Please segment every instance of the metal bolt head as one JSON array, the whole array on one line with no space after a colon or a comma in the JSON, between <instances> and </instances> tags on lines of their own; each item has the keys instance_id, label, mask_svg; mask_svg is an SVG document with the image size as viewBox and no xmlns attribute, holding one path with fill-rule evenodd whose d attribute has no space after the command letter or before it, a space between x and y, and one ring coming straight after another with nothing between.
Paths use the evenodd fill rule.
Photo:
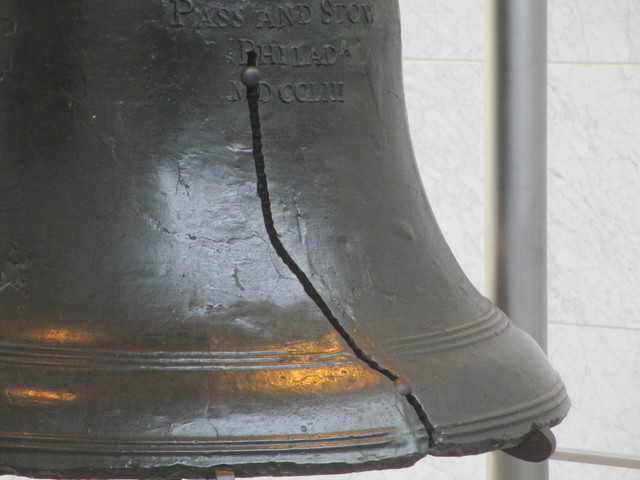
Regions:
<instances>
[{"instance_id":1,"label":"metal bolt head","mask_svg":"<svg viewBox=\"0 0 640 480\"><path fill-rule=\"evenodd\" d=\"M253 87L257 86L260 80L261 76L260 72L258 68L254 66L248 66L244 68L241 74L241 80L245 86L249 87Z\"/></svg>"},{"instance_id":2,"label":"metal bolt head","mask_svg":"<svg viewBox=\"0 0 640 480\"><path fill-rule=\"evenodd\" d=\"M412 387L410 383L407 379L401 378L397 378L399 379L394 380L393 384L396 389L401 395L406 396L410 395L412 392Z\"/></svg>"},{"instance_id":3,"label":"metal bolt head","mask_svg":"<svg viewBox=\"0 0 640 480\"><path fill-rule=\"evenodd\" d=\"M217 480L233 480L235 479L235 475L233 470L229 469L216 469L214 470L215 478Z\"/></svg>"}]
</instances>

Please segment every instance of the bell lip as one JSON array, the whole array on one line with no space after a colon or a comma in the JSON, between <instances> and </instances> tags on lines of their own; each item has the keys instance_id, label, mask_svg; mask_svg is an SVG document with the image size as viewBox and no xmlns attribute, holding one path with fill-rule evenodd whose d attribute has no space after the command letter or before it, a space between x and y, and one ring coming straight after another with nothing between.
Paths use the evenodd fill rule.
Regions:
<instances>
[{"instance_id":1,"label":"bell lip","mask_svg":"<svg viewBox=\"0 0 640 480\"><path fill-rule=\"evenodd\" d=\"M423 458L423 454L418 454L411 457L404 457L402 462L394 461L394 463L380 464L388 460L380 460L358 463L336 462L332 463L302 464L291 462L278 462L262 463L258 465L249 464L233 465L214 465L203 467L192 467L187 465L179 464L168 467L152 467L145 469L70 469L66 470L16 469L0 467L0 475L10 475L34 478L49 479L89 480L94 479L173 479L177 480L186 479L215 479L214 470L220 468L231 470L237 478L250 478L266 476L273 477L285 477L301 475L307 476L343 474L382 470L401 469L410 467Z\"/></svg>"},{"instance_id":2,"label":"bell lip","mask_svg":"<svg viewBox=\"0 0 640 480\"><path fill-rule=\"evenodd\" d=\"M441 439L432 447L428 451L428 455L438 457L457 457L489 453L518 446L533 432L548 428L552 428L560 424L565 417L570 407L570 401L567 396L560 407L563 413L556 418L552 419L549 423L537 424L532 424L526 432L517 437L508 437L504 436L492 438L488 438L482 442L471 444L456 444L454 440L448 439Z\"/></svg>"},{"instance_id":3,"label":"bell lip","mask_svg":"<svg viewBox=\"0 0 640 480\"><path fill-rule=\"evenodd\" d=\"M393 446L377 445L370 447L363 445L359 451L362 457L353 458L348 447L337 446L330 449L320 449L314 456L312 452L301 452L293 448L283 451L266 451L263 456L251 456L240 450L228 456L217 453L202 454L190 457L173 455L161 456L149 452L138 455L127 453L119 456L117 465L113 461L114 451L96 451L86 456L70 451L44 454L27 451L19 452L20 466L7 466L13 459L11 449L0 449L0 475L14 475L50 479L185 479L200 479L213 478L214 469L222 468L232 470L236 477L244 477L340 474L365 471L407 468L426 456L427 433L421 434L417 425L413 436L420 440L412 452L394 450ZM40 462L38 467L25 466L36 462Z\"/></svg>"},{"instance_id":4,"label":"bell lip","mask_svg":"<svg viewBox=\"0 0 640 480\"><path fill-rule=\"evenodd\" d=\"M494 450L499 450L519 445L532 431L553 427L561 423L568 413L571 403L562 381L557 377L557 390L528 405L523 406L507 415L490 417L475 420L471 422L452 425L435 425L432 436L434 443L428 450L428 455L441 456L455 456L479 454ZM486 440L473 441L481 437Z\"/></svg>"},{"instance_id":5,"label":"bell lip","mask_svg":"<svg viewBox=\"0 0 640 480\"><path fill-rule=\"evenodd\" d=\"M414 386L414 391L431 423L431 442L427 455L438 456L454 456L475 455L517 446L533 431L557 425L566 417L571 405L564 383L548 361L547 356L533 339L509 319L505 313L484 297L476 297L475 301L481 313L474 319L453 327L424 334L386 339L386 353L395 354L392 361ZM446 398L452 398L476 378L501 378L497 383L489 383L472 395L467 395L465 402L450 404L440 398L437 402L433 398L432 384L438 384L438 392L448 391ZM465 377L458 376L455 383L446 367L451 358L459 358L456 372L466 371ZM494 399L494 403L487 404L484 395L491 395L491 385L502 394ZM471 350L477 357L469 356Z\"/></svg>"}]
</instances>

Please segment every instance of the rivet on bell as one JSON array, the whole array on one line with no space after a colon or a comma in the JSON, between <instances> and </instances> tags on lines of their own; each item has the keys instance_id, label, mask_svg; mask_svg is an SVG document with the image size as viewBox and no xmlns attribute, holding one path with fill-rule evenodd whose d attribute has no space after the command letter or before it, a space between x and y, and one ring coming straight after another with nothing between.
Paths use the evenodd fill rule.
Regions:
<instances>
[{"instance_id":1,"label":"rivet on bell","mask_svg":"<svg viewBox=\"0 0 640 480\"><path fill-rule=\"evenodd\" d=\"M235 478L235 474L233 470L229 469L215 469L214 471L216 480L234 480Z\"/></svg>"},{"instance_id":2,"label":"rivet on bell","mask_svg":"<svg viewBox=\"0 0 640 480\"><path fill-rule=\"evenodd\" d=\"M401 378L397 378L399 379L394 380L393 384L396 389L401 395L406 396L410 395L412 392L412 387L410 383L407 379Z\"/></svg>"},{"instance_id":3,"label":"rivet on bell","mask_svg":"<svg viewBox=\"0 0 640 480\"><path fill-rule=\"evenodd\" d=\"M245 86L249 87L253 87L257 86L260 80L261 76L260 71L257 67L253 66L246 66L241 73L241 80Z\"/></svg>"}]
</instances>

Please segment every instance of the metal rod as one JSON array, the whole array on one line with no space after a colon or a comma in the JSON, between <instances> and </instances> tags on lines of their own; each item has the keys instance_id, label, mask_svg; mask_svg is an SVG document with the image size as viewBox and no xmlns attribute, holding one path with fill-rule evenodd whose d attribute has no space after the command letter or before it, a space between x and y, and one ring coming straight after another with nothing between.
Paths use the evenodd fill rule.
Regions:
<instances>
[{"instance_id":1,"label":"metal rod","mask_svg":"<svg viewBox=\"0 0 640 480\"><path fill-rule=\"evenodd\" d=\"M634 456L580 450L566 449L558 449L552 457L553 460L574 462L632 469L640 469L640 457Z\"/></svg>"},{"instance_id":2,"label":"metal rod","mask_svg":"<svg viewBox=\"0 0 640 480\"><path fill-rule=\"evenodd\" d=\"M487 169L486 266L487 295L520 327L526 331L546 350L547 343L546 248L546 28L547 0L487 0L485 25L486 33L486 165ZM548 480L548 462L526 463L499 452L488 455L487 476L488 480Z\"/></svg>"}]
</instances>

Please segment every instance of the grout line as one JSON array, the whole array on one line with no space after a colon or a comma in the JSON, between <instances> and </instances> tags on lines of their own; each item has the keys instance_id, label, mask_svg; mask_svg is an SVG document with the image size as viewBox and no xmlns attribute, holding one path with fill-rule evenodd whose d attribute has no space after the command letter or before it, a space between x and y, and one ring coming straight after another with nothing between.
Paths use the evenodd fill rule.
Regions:
<instances>
[{"instance_id":1,"label":"grout line","mask_svg":"<svg viewBox=\"0 0 640 480\"><path fill-rule=\"evenodd\" d=\"M611 62L589 61L564 61L560 60L558 61L549 61L548 63L549 65L572 66L601 66L618 67L622 66L633 67L640 67L640 62Z\"/></svg>"},{"instance_id":2,"label":"grout line","mask_svg":"<svg viewBox=\"0 0 640 480\"><path fill-rule=\"evenodd\" d=\"M549 324L552 325L575 327L591 328L596 329L604 329L626 331L636 331L640 332L640 327L634 327L616 326L595 324L586 324L567 322L560 322L550 321Z\"/></svg>"},{"instance_id":3,"label":"grout line","mask_svg":"<svg viewBox=\"0 0 640 480\"><path fill-rule=\"evenodd\" d=\"M441 58L426 58L408 57L404 57L402 62L408 62L441 63L452 63L475 64L482 64L484 60L480 59L463 59Z\"/></svg>"},{"instance_id":4,"label":"grout line","mask_svg":"<svg viewBox=\"0 0 640 480\"><path fill-rule=\"evenodd\" d=\"M547 62L547 66L580 66L589 67L593 66L612 67L640 67L640 62L610 62L588 61L575 61L551 60ZM445 58L429 58L405 57L401 60L404 62L435 63L450 63L473 64L482 64L484 59L467 59Z\"/></svg>"}]
</instances>

